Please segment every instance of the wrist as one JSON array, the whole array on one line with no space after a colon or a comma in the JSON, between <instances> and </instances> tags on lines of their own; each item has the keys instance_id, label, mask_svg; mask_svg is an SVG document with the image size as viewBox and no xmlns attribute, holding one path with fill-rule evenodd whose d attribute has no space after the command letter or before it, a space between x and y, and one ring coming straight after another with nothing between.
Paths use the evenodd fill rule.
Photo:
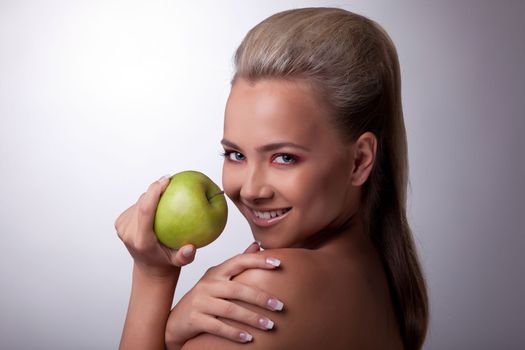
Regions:
<instances>
[{"instance_id":1,"label":"wrist","mask_svg":"<svg viewBox=\"0 0 525 350\"><path fill-rule=\"evenodd\" d=\"M154 282L170 282L177 279L180 273L181 268L177 266L166 266L162 267L146 265L135 261L133 267L133 274L143 279L148 279Z\"/></svg>"},{"instance_id":2,"label":"wrist","mask_svg":"<svg viewBox=\"0 0 525 350\"><path fill-rule=\"evenodd\" d=\"M180 269L170 269L169 272L162 270L146 268L142 265L134 263L133 268L133 274L130 300L120 346L121 349L165 349L164 335L165 336L166 325L170 311L179 275Z\"/></svg>"},{"instance_id":3,"label":"wrist","mask_svg":"<svg viewBox=\"0 0 525 350\"><path fill-rule=\"evenodd\" d=\"M134 293L138 296L140 300L147 300L151 298L155 298L157 303L161 300L165 300L166 314L169 314L171 307L174 294L178 280L180 270L175 270L169 274L162 274L153 273L149 270L145 270L140 265L134 264L132 275L132 294Z\"/></svg>"}]
</instances>

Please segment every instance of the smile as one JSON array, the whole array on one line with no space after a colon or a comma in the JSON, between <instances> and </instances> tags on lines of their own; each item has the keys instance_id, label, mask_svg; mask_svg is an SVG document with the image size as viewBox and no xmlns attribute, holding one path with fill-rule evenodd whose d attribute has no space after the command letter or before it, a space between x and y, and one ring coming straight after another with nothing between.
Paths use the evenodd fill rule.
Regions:
<instances>
[{"instance_id":1,"label":"smile","mask_svg":"<svg viewBox=\"0 0 525 350\"><path fill-rule=\"evenodd\" d=\"M266 227L271 226L277 223L285 218L288 214L291 208L283 208L285 209L270 210L258 211L250 208L252 215L252 222L257 225L262 227Z\"/></svg>"}]
</instances>

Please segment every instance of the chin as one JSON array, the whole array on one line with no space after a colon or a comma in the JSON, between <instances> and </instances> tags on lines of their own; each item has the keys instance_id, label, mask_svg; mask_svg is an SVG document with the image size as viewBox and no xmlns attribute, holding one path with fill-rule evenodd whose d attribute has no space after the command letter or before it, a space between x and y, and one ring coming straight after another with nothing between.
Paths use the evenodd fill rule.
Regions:
<instances>
[{"instance_id":1,"label":"chin","mask_svg":"<svg viewBox=\"0 0 525 350\"><path fill-rule=\"evenodd\" d=\"M288 225L280 223L272 227L262 227L252 222L251 214L247 214L242 210L240 210L241 214L245 217L251 229L254 240L260 242L263 249L268 249L289 248L296 244L297 239L293 239L295 233L291 230L286 228L290 226Z\"/></svg>"},{"instance_id":2,"label":"chin","mask_svg":"<svg viewBox=\"0 0 525 350\"><path fill-rule=\"evenodd\" d=\"M257 240L261 242L261 248L266 249L264 250L271 249L286 248L277 244L273 244L264 240L259 239Z\"/></svg>"},{"instance_id":3,"label":"chin","mask_svg":"<svg viewBox=\"0 0 525 350\"><path fill-rule=\"evenodd\" d=\"M258 229L252 227L252 234L255 240L260 242L263 249L270 249L289 248L293 246L295 242L288 242L283 239L282 235L286 234L286 232L280 232L276 234L269 233L265 232L258 232Z\"/></svg>"}]
</instances>

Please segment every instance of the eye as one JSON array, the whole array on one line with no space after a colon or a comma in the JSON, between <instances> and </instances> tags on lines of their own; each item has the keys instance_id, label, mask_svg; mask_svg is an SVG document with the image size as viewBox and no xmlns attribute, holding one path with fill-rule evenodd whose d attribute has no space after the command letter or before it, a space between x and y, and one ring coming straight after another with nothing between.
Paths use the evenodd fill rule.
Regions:
<instances>
[{"instance_id":1,"label":"eye","mask_svg":"<svg viewBox=\"0 0 525 350\"><path fill-rule=\"evenodd\" d=\"M288 154L281 154L274 158L274 162L278 163L279 164L291 164L296 163L297 160L295 156Z\"/></svg>"},{"instance_id":2,"label":"eye","mask_svg":"<svg viewBox=\"0 0 525 350\"><path fill-rule=\"evenodd\" d=\"M242 153L234 151L226 151L221 155L223 156L229 160L239 162L239 161L243 161L245 158L245 157Z\"/></svg>"}]
</instances>

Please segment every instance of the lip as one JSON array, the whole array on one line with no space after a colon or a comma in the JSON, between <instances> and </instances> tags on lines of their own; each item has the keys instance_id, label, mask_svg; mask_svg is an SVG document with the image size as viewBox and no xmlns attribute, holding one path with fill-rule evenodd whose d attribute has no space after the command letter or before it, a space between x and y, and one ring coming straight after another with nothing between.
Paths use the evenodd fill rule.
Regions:
<instances>
[{"instance_id":1,"label":"lip","mask_svg":"<svg viewBox=\"0 0 525 350\"><path fill-rule=\"evenodd\" d=\"M288 209L288 211L284 214L280 216L273 218L268 219L260 218L255 215L254 209L247 207L250 213L251 221L256 225L262 227L269 227L274 225L278 223L288 216L288 215L291 211L292 207L284 208L258 208L257 211L276 211L282 209Z\"/></svg>"}]
</instances>

